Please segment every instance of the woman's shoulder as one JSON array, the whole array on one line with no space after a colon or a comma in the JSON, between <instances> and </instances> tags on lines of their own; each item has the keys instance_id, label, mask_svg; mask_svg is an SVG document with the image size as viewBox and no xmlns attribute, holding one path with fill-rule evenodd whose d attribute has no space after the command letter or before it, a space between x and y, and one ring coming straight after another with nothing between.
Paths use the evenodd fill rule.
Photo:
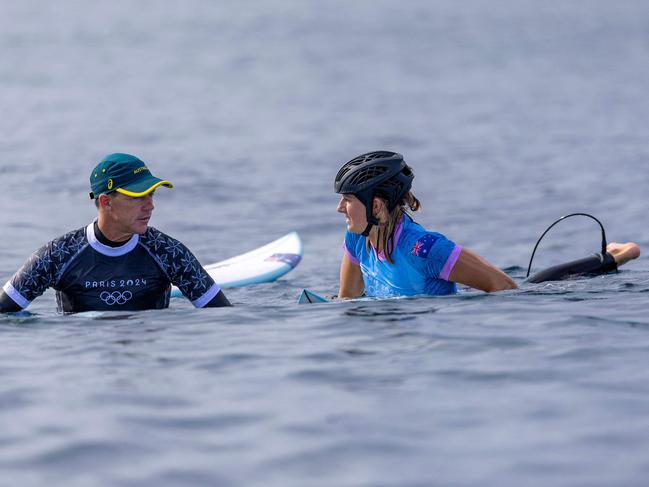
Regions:
<instances>
[{"instance_id":1,"label":"woman's shoulder","mask_svg":"<svg viewBox=\"0 0 649 487\"><path fill-rule=\"evenodd\" d=\"M445 235L439 232L428 230L408 216L404 217L404 222L401 239L408 242L413 242L424 238L427 240L448 239Z\"/></svg>"},{"instance_id":2,"label":"woman's shoulder","mask_svg":"<svg viewBox=\"0 0 649 487\"><path fill-rule=\"evenodd\" d=\"M454 247L454 245L444 234L437 232L428 230L415 222L413 220L404 226L403 232L398 245L402 248L405 253L413 262L422 263L420 261L428 259L432 255L436 255L440 253L445 253L446 247Z\"/></svg>"},{"instance_id":3,"label":"woman's shoulder","mask_svg":"<svg viewBox=\"0 0 649 487\"><path fill-rule=\"evenodd\" d=\"M361 252L365 245L365 237L359 234L354 233L347 230L344 237L344 244L347 249L354 254Z\"/></svg>"},{"instance_id":4,"label":"woman's shoulder","mask_svg":"<svg viewBox=\"0 0 649 487\"><path fill-rule=\"evenodd\" d=\"M349 243L355 243L359 241L364 240L365 237L364 237L360 234L353 233L348 230L345 233L344 240Z\"/></svg>"}]
</instances>

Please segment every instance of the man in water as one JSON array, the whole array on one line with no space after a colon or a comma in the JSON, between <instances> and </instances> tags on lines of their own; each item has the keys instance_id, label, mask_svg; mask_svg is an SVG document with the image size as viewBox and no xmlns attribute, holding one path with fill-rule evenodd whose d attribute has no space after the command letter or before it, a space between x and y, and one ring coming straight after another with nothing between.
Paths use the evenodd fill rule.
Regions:
<instances>
[{"instance_id":1,"label":"man in water","mask_svg":"<svg viewBox=\"0 0 649 487\"><path fill-rule=\"evenodd\" d=\"M154 228L148 226L154 207L152 194L160 186L173 187L171 183L153 176L143 161L132 155L116 153L103 158L90 175L90 198L94 199L98 212L98 218L86 227L68 233L50 242L36 251L28 261L4 286L0 292L0 312L14 312L22 310L50 287L55 289L59 311L68 313L95 310L127 311L166 308L169 304L171 285L175 284L196 308L231 306L224 294L194 256L183 244Z\"/></svg>"}]
</instances>

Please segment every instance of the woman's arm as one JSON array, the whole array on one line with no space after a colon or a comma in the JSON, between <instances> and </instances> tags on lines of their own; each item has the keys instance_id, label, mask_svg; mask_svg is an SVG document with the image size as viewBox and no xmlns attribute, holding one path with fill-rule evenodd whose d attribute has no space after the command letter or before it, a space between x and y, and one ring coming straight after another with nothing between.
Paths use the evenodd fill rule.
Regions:
<instances>
[{"instance_id":1,"label":"woman's arm","mask_svg":"<svg viewBox=\"0 0 649 487\"><path fill-rule=\"evenodd\" d=\"M233 305L229 301L225 295L222 290L219 290L215 297L204 306L204 308L219 307L228 307Z\"/></svg>"},{"instance_id":2,"label":"woman's arm","mask_svg":"<svg viewBox=\"0 0 649 487\"><path fill-rule=\"evenodd\" d=\"M364 289L364 284L361 270L359 265L353 263L345 253L342 259L340 270L340 285L338 293L338 298L353 298L362 296Z\"/></svg>"},{"instance_id":3,"label":"woman's arm","mask_svg":"<svg viewBox=\"0 0 649 487\"><path fill-rule=\"evenodd\" d=\"M449 276L448 280L466 285L487 292L491 292L517 288L516 283L506 274L476 254L465 248L463 248Z\"/></svg>"},{"instance_id":4,"label":"woman's arm","mask_svg":"<svg viewBox=\"0 0 649 487\"><path fill-rule=\"evenodd\" d=\"M20 306L3 291L5 290L0 289L0 313L11 312L17 312L22 310L23 308Z\"/></svg>"}]
</instances>

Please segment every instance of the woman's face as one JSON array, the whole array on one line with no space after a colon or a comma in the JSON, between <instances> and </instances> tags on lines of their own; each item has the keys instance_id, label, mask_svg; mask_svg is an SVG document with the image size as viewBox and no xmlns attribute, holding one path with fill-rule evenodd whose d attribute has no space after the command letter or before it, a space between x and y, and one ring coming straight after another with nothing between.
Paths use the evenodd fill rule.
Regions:
<instances>
[{"instance_id":1,"label":"woman's face","mask_svg":"<svg viewBox=\"0 0 649 487\"><path fill-rule=\"evenodd\" d=\"M337 211L345 215L347 227L348 231L359 234L363 232L367 226L366 209L362 202L358 198L351 194L343 194L337 208Z\"/></svg>"}]
</instances>

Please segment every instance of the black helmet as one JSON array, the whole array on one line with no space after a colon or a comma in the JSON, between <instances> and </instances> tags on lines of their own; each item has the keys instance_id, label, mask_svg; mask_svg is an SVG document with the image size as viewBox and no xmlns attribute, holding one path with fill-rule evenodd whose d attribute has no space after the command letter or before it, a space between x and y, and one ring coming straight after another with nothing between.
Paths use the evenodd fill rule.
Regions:
<instances>
[{"instance_id":1,"label":"black helmet","mask_svg":"<svg viewBox=\"0 0 649 487\"><path fill-rule=\"evenodd\" d=\"M372 202L375 195L385 198L390 212L401 203L404 197L411 187L414 175L411 169L405 162L401 154L387 151L375 151L358 156L343 165L336 176L334 187L336 193L354 194L366 207L368 225L363 233L366 237L372 226L379 223L372 213Z\"/></svg>"}]
</instances>

